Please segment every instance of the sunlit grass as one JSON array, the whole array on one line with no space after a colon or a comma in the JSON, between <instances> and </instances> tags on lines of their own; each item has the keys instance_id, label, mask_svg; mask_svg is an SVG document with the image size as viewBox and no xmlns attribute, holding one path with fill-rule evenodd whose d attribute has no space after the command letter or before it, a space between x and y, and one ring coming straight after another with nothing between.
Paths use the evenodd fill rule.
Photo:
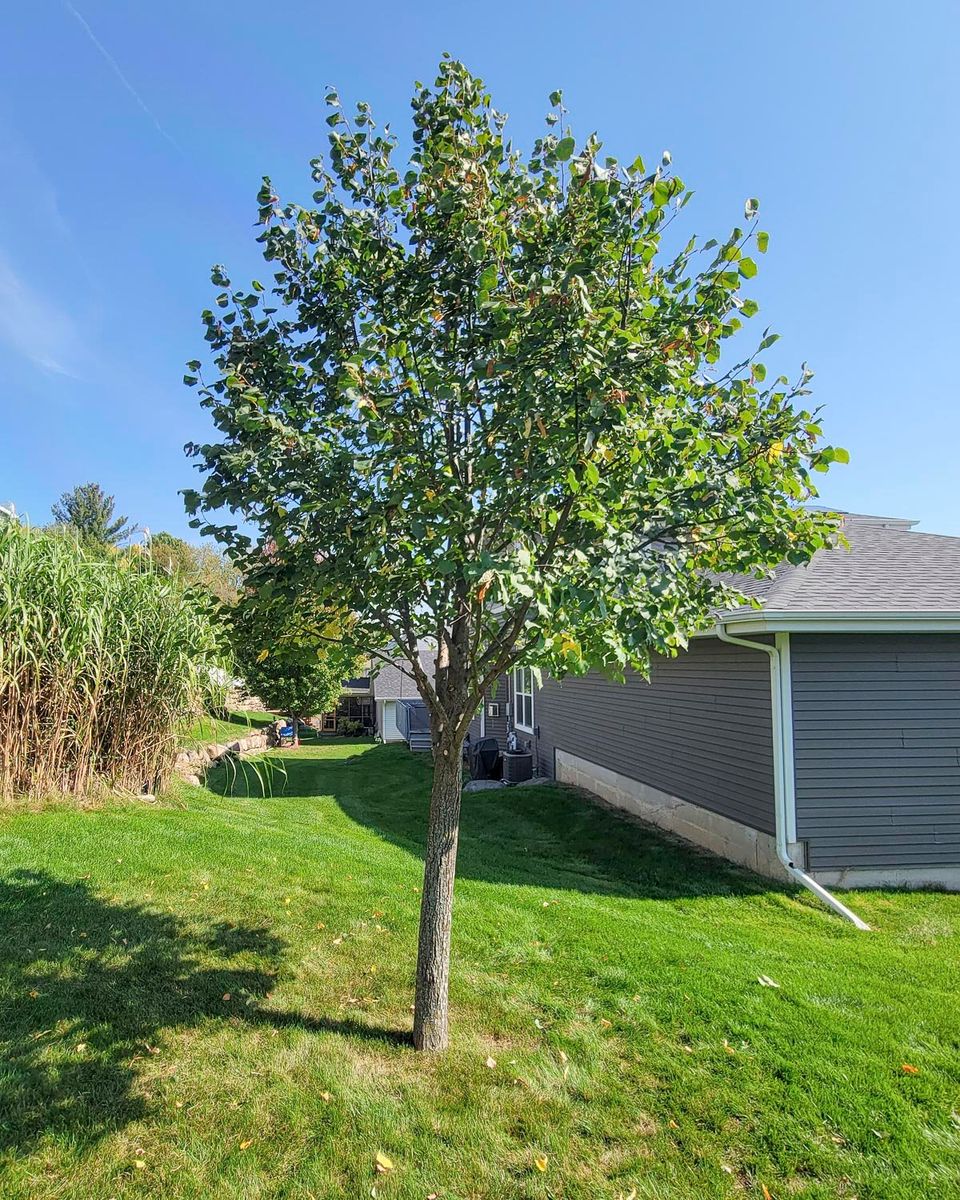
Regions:
<instances>
[{"instance_id":1,"label":"sunlit grass","mask_svg":"<svg viewBox=\"0 0 960 1200\"><path fill-rule=\"evenodd\" d=\"M258 710L229 710L223 717L204 714L183 727L179 735L179 742L182 747L189 748L201 745L225 743L260 731L277 720L276 714Z\"/></svg>"},{"instance_id":2,"label":"sunlit grass","mask_svg":"<svg viewBox=\"0 0 960 1200\"><path fill-rule=\"evenodd\" d=\"M92 813L61 809L0 819L0 1196L21 1198L207 1197L443 1197L686 1198L755 1196L901 1200L960 1194L957 937L960 897L859 893L854 903L877 931L861 935L810 900L682 848L552 785L467 795L455 919L451 1051L439 1057L419 1057L408 1044L429 760L400 748L337 741L286 753L285 792L268 797L217 794L226 777L213 775L210 789L183 788L168 807L121 802ZM378 1150L394 1165L377 1171Z\"/></svg>"}]
</instances>

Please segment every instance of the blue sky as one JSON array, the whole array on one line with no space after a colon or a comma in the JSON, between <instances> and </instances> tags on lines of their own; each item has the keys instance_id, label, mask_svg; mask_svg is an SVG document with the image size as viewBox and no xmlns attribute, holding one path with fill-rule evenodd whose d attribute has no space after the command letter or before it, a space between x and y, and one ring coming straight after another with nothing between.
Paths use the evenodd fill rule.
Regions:
<instances>
[{"instance_id":1,"label":"blue sky","mask_svg":"<svg viewBox=\"0 0 960 1200\"><path fill-rule=\"evenodd\" d=\"M309 198L308 159L325 145L323 93L332 82L347 100L366 99L402 132L413 79L431 79L441 52L448 49L486 79L520 144L539 130L549 91L562 87L578 135L597 129L612 152L625 159L671 150L675 170L697 191L685 228L709 238L740 220L745 197L758 196L771 247L753 289L765 323L783 334L770 366L792 370L808 360L830 440L851 450L852 462L826 479L823 500L839 507L913 517L927 530L960 535L957 386L960 158L958 151L960 7L955 0L926 0L908 8L889 2L737 4L600 0L587 3L328 3L293 0L274 6L251 0L36 0L6 11L0 59L0 373L0 496L42 523L61 490L95 479L117 496L119 509L150 529L189 533L178 492L194 480L181 446L209 429L193 393L182 386L183 363L203 350L199 313L210 302L209 266L222 260L236 281L258 274L253 224L260 175L270 173L285 198Z\"/></svg>"}]
</instances>

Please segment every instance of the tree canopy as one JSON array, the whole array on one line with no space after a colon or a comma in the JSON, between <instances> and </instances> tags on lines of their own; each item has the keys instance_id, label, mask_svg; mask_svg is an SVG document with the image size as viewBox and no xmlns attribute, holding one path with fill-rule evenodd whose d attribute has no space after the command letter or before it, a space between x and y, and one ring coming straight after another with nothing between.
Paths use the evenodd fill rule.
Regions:
<instances>
[{"instance_id":1,"label":"tree canopy","mask_svg":"<svg viewBox=\"0 0 960 1200\"><path fill-rule=\"evenodd\" d=\"M343 628L337 620L325 618L318 622L308 605L288 608L272 603L262 603L257 593L251 592L241 598L229 613L229 625L236 664L249 692L256 696L270 709L284 713L295 720L335 709L340 697L344 680L358 673L358 659L344 649Z\"/></svg>"},{"instance_id":2,"label":"tree canopy","mask_svg":"<svg viewBox=\"0 0 960 1200\"><path fill-rule=\"evenodd\" d=\"M277 269L268 302L262 284L235 290L221 268L214 271L219 311L204 314L217 374L200 391L225 441L193 449L209 472L202 494L187 494L192 512L226 506L254 519L279 550L268 562L236 527L206 526L243 557L266 586L308 584L358 613L357 635L381 644L385 630L408 648L417 634L445 636L465 620L480 651L471 663L474 686L499 669L506 646L554 672L646 665L650 651L673 651L728 598L724 576L806 559L829 535L829 519L803 507L815 494L809 469L825 467L839 452L819 445L820 423L793 402L805 395L809 373L769 381L759 356L776 338L765 330L756 348L721 366L722 346L758 308L742 291L758 270L749 248L766 251L755 200L746 204L747 223L719 241L690 239L676 256L660 261L664 231L692 196L665 160L651 171L640 158L625 167L603 156L596 136L576 144L556 92L551 129L525 158L503 139L503 121L482 85L458 63L445 59L435 90L419 87L414 98L414 150L406 170L394 166L396 143L360 104L352 122L330 92L330 165L314 160L314 205L282 204L266 179L259 198L265 256Z\"/></svg>"},{"instance_id":3,"label":"tree canopy","mask_svg":"<svg viewBox=\"0 0 960 1200\"><path fill-rule=\"evenodd\" d=\"M71 491L64 492L51 510L55 522L75 534L80 542L91 548L120 547L134 530L127 518L122 516L115 517L115 500L113 496L106 494L100 484L93 482L75 486Z\"/></svg>"},{"instance_id":4,"label":"tree canopy","mask_svg":"<svg viewBox=\"0 0 960 1200\"><path fill-rule=\"evenodd\" d=\"M209 546L191 544L165 531L161 531L152 535L149 541L149 553L154 563L170 573L205 590L223 604L234 604L238 598L242 578L225 557Z\"/></svg>"},{"instance_id":5,"label":"tree canopy","mask_svg":"<svg viewBox=\"0 0 960 1200\"><path fill-rule=\"evenodd\" d=\"M743 222L719 238L684 240L678 230L691 194L665 155L655 165L606 157L598 136L574 137L560 92L553 93L545 131L526 154L511 144L483 82L446 57L433 86L416 85L411 150L402 164L397 139L362 102L350 116L334 90L328 94L329 155L312 161L313 197L306 205L281 201L267 177L259 194L260 239L273 279L235 288L223 266L213 269L216 303L203 317L213 364L191 363L186 377L212 415L220 440L188 447L207 475L201 489L185 494L196 524L228 546L252 587L267 595L311 596L355 614L350 636L372 653L391 640L403 649L431 715L437 767L425 876L424 921L444 940L443 921L426 913L456 850L460 744L486 685L516 662L563 673L648 667L652 653L675 653L723 607L740 598L731 579L806 560L833 536L830 516L811 509L813 474L846 454L821 443L820 420L805 405L810 371L770 379L761 356L777 338L766 329L738 352L732 340L759 309L746 292L769 243L753 199L746 201ZM420 635L437 640L437 675L427 679L414 649ZM261 531L257 540L219 513L237 512ZM443 1044L446 1020L438 1017L426 1042Z\"/></svg>"}]
</instances>

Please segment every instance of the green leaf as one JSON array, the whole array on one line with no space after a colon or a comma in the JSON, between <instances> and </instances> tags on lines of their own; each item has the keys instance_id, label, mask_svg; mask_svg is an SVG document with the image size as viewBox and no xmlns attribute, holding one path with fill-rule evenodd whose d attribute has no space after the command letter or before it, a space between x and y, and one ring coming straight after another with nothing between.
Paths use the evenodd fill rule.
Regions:
<instances>
[{"instance_id":1,"label":"green leaf","mask_svg":"<svg viewBox=\"0 0 960 1200\"><path fill-rule=\"evenodd\" d=\"M555 156L561 161L567 161L572 155L575 148L575 139L572 137L565 137L559 141L555 149Z\"/></svg>"},{"instance_id":2,"label":"green leaf","mask_svg":"<svg viewBox=\"0 0 960 1200\"><path fill-rule=\"evenodd\" d=\"M495 288L498 281L499 273L496 264L488 264L481 273L478 280L478 286L481 293L489 293Z\"/></svg>"},{"instance_id":3,"label":"green leaf","mask_svg":"<svg viewBox=\"0 0 960 1200\"><path fill-rule=\"evenodd\" d=\"M745 278L752 278L757 274L758 268L756 262L748 257L740 259L739 266L740 274Z\"/></svg>"},{"instance_id":4,"label":"green leaf","mask_svg":"<svg viewBox=\"0 0 960 1200\"><path fill-rule=\"evenodd\" d=\"M759 231L756 235L756 242L758 251L762 253L766 253L769 243L769 234L765 231Z\"/></svg>"},{"instance_id":5,"label":"green leaf","mask_svg":"<svg viewBox=\"0 0 960 1200\"><path fill-rule=\"evenodd\" d=\"M745 219L750 220L756 216L759 209L759 200L755 198L751 198L746 201L744 211Z\"/></svg>"},{"instance_id":6,"label":"green leaf","mask_svg":"<svg viewBox=\"0 0 960 1200\"><path fill-rule=\"evenodd\" d=\"M555 90L550 93L549 100L550 104L555 107L560 105L562 102L562 90Z\"/></svg>"}]
</instances>

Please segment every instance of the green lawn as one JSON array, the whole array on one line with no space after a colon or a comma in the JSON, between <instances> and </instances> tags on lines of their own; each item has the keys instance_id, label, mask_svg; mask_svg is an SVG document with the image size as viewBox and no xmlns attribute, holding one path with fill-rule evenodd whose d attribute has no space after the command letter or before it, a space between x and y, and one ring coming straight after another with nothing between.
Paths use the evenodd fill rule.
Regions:
<instances>
[{"instance_id":1,"label":"green lawn","mask_svg":"<svg viewBox=\"0 0 960 1200\"><path fill-rule=\"evenodd\" d=\"M59 807L0 816L0 1040L0 1195L9 1198L408 1198L580 1198L843 1197L848 1199L960 1197L960 896L860 893L851 902L877 929L861 935L809 899L680 848L550 785L466 796L456 913L452 1049L442 1057L420 1058L408 1043L429 759L351 740L286 752L286 794L264 799L184 787L168 806L129 801L85 812ZM394 1165L377 1172L378 1151Z\"/></svg>"},{"instance_id":2,"label":"green lawn","mask_svg":"<svg viewBox=\"0 0 960 1200\"><path fill-rule=\"evenodd\" d=\"M184 748L191 748L202 745L229 742L258 731L277 720L276 714L255 710L229 711L223 719L206 715L184 732L180 740Z\"/></svg>"}]
</instances>

